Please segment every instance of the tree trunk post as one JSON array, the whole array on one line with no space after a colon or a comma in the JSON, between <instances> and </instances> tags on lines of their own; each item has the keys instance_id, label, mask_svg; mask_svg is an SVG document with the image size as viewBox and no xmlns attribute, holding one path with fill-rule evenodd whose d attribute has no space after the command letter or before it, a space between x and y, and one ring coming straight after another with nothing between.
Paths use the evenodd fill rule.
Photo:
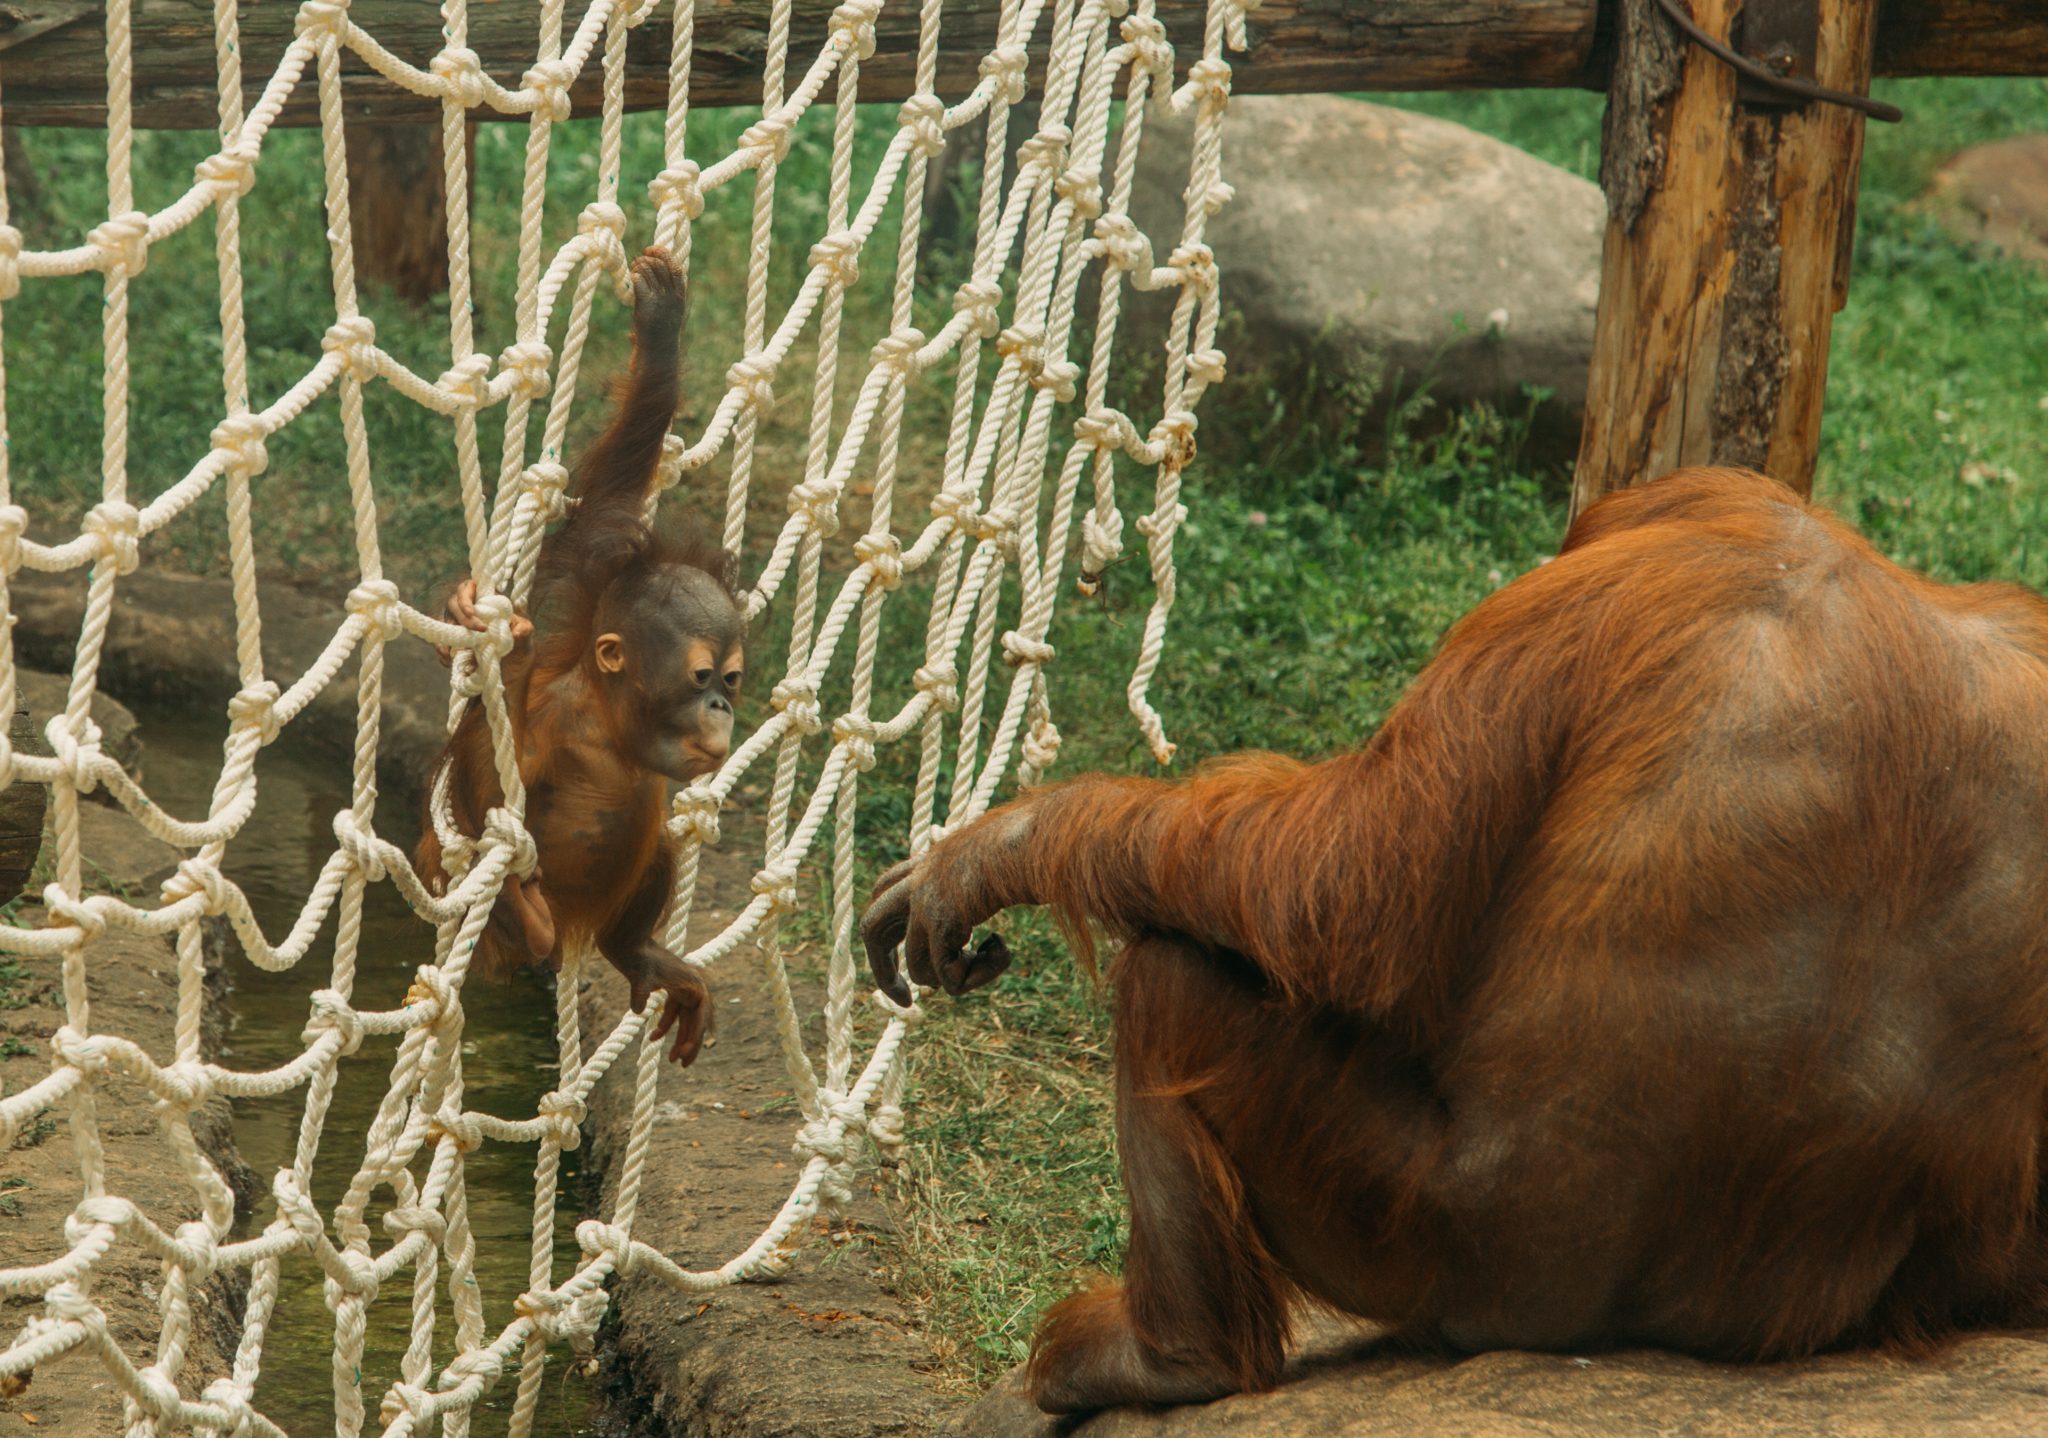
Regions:
<instances>
[{"instance_id":1,"label":"tree trunk post","mask_svg":"<svg viewBox=\"0 0 2048 1438\"><path fill-rule=\"evenodd\" d=\"M1606 493L1691 465L1724 464L1759 468L1802 493L1811 492L1833 317L1846 298L1865 116L1843 105L1810 100L1794 109L1738 95L1739 77L1731 67L1680 33L1655 0L1623 0L1601 171L1609 208L1586 420L1574 483L1574 513ZM1878 0L1748 0L1751 26L1818 25L1809 80L1861 95L1870 82ZM1726 40L1743 0L1690 0L1692 19L1708 35Z\"/></svg>"},{"instance_id":2,"label":"tree trunk post","mask_svg":"<svg viewBox=\"0 0 2048 1438\"><path fill-rule=\"evenodd\" d=\"M348 125L346 146L352 226L359 277L366 282L388 286L400 299L421 305L448 290L448 219L443 185L441 132L439 124L379 124L358 122ZM473 175L475 124L466 126Z\"/></svg>"}]
</instances>

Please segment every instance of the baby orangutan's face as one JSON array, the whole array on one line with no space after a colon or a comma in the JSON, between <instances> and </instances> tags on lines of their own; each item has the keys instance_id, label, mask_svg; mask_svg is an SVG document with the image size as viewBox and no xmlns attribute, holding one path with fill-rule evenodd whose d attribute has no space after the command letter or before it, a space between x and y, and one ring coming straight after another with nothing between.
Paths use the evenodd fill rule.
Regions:
<instances>
[{"instance_id":1,"label":"baby orangutan's face","mask_svg":"<svg viewBox=\"0 0 2048 1438\"><path fill-rule=\"evenodd\" d=\"M635 761L679 783L716 771L730 751L736 703L745 678L745 611L710 575L689 566L677 566L670 581L618 631L601 634L595 643L598 670L614 676L625 711L620 714Z\"/></svg>"}]
</instances>

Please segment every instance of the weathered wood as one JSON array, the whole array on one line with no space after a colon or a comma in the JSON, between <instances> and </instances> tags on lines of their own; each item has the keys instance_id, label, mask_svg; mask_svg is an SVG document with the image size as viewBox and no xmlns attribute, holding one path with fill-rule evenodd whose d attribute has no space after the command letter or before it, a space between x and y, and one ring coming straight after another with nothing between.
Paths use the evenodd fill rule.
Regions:
<instances>
[{"instance_id":1,"label":"weathered wood","mask_svg":"<svg viewBox=\"0 0 2048 1438\"><path fill-rule=\"evenodd\" d=\"M1597 0L1266 0L1250 21L1259 43L1237 68L1240 90L1309 92L1353 88L1433 88L1488 84L1504 74L1527 86L1591 84ZM215 123L212 0L152 0L135 14L135 120L146 127L203 127ZM104 36L98 10L6 50L5 116L13 124L103 124ZM767 0L736 0L698 10L690 97L698 105L758 105L768 10ZM535 56L536 5L504 0L470 7L470 43L496 78L514 85ZM861 68L862 98L892 102L911 93L919 18L917 5L889 4L876 22L877 52ZM444 43L439 7L416 0L355 0L350 14L398 56L424 66ZM980 57L995 43L998 0L954 0L946 8L940 81L943 93L958 94L974 82ZM626 103L636 109L665 107L672 37L667 5L630 35ZM389 83L350 57L345 61L347 114L386 123L434 119L438 106ZM241 7L242 50L252 98L293 36L296 5L246 2ZM1205 0L1161 0L1158 10L1183 68L1200 55ZM791 52L801 55L821 44L836 0L795 0ZM310 69L284 113L287 125L315 122L316 93ZM574 92L577 114L594 113L599 102L599 67L593 59ZM8 7L29 11L73 0L9 0ZM585 7L571 3L571 22Z\"/></svg>"},{"instance_id":2,"label":"weathered wood","mask_svg":"<svg viewBox=\"0 0 2048 1438\"><path fill-rule=\"evenodd\" d=\"M401 299L420 305L448 289L448 216L443 184L441 125L434 123L407 125L368 124L350 127L346 138L352 228L360 280L389 286ZM473 161L475 126L467 126L467 141Z\"/></svg>"},{"instance_id":3,"label":"weathered wood","mask_svg":"<svg viewBox=\"0 0 2048 1438\"><path fill-rule=\"evenodd\" d=\"M1790 111L1737 105L1735 71L1697 46L1678 40L1653 0L1625 0L1603 162L1610 208L1586 420L1574 486L1574 507L1685 465L1719 463L1757 467L1805 493L1812 484L1833 316L1844 300L1864 118L1845 106L1815 103ZM1817 80L1857 94L1868 90L1876 0L1821 0ZM1693 18L1712 35L1725 36L1742 0L1693 0Z\"/></svg>"},{"instance_id":4,"label":"weathered wood","mask_svg":"<svg viewBox=\"0 0 2048 1438\"><path fill-rule=\"evenodd\" d=\"M40 852L49 793L45 785L21 780L0 791L0 904L13 899L25 889ZM47 747L31 722L27 709L16 709L10 725L10 740L18 753L45 754Z\"/></svg>"}]
</instances>

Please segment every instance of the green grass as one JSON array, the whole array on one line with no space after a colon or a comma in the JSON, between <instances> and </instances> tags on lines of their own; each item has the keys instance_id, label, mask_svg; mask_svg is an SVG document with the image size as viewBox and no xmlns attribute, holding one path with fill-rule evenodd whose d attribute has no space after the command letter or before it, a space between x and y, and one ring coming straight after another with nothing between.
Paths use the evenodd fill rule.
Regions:
<instances>
[{"instance_id":1,"label":"green grass","mask_svg":"<svg viewBox=\"0 0 2048 1438\"><path fill-rule=\"evenodd\" d=\"M1348 431L1359 380L1339 375L1309 386L1239 373L1209 401L1178 554L1183 584L1154 698L1187 764L1246 745L1323 755L1371 732L1455 617L1554 549L1564 514L1557 486L1523 470L1515 418L1472 412L1426 428L1396 424L1390 440ZM1837 324L1819 489L1895 555L1950 578L2009 577L2048 587L2048 557L2032 538L2048 515L2048 281L1948 241L1908 207L1936 163L1960 144L2048 126L2048 90L2029 81L1891 83L1909 124L1870 132L1852 300ZM912 1067L911 1143L898 1188L904 1228L890 1255L900 1284L955 1382L982 1383L1022 1355L1037 1313L1089 1269L1116 1270L1124 1237L1108 1088L1111 1039L1101 999L1039 918L1006 920L1019 964L993 993L934 1006ZM60 531L97 497L97 287L83 282L30 285L5 314L15 481L39 534ZM145 356L190 355L190 366L151 363L136 397L135 490L154 494L199 453L218 401L209 227L203 224L155 252L137 292L137 343ZM317 154L308 136L277 135L248 219L250 305L259 404L313 362L325 319ZM1053 636L1062 654L1049 677L1065 745L1059 771L1151 769L1122 695L1150 596L1140 557L1112 570L1103 600L1071 603ZM447 426L373 387L371 402L386 551L406 584L435 583L462 564ZM331 397L272 447L273 465L257 486L265 563L297 577L352 573L338 422ZM1601 99L1584 94L1401 96L1399 102L1461 120L1589 176L1597 166ZM744 186L717 195L700 231L693 331L700 407L737 351ZM519 131L487 126L478 150L480 325L487 352L508 344ZM33 245L78 235L99 217L98 134L31 134L48 179L44 207L21 220ZM802 133L785 173L775 293L786 298L821 222L825 145L817 126ZM864 784L861 869L869 875L899 854L911 761L899 746ZM556 166L566 202L550 213L551 243L568 234L594 174L594 134L580 124L561 131ZM383 343L437 374L446 321L373 298ZM206 147L192 136L143 137L144 198L167 197ZM801 453L802 403L790 389L764 474L758 534L780 518L777 480ZM222 565L217 502L151 558L204 571ZM887 265L874 264L852 301L849 325L862 344L882 330ZM885 656L918 651L923 623L914 591L889 607ZM601 295L589 383L619 360L621 311ZM652 171L659 124L640 116L628 127L629 174ZM712 113L693 120L700 154L730 142L747 117ZM812 912L791 924L815 965L827 926ZM941 429L935 386L915 399L919 432ZM633 236L646 234L646 197L627 189ZM938 284L920 302L926 328L946 305ZM864 175L886 116L865 129Z\"/></svg>"}]
</instances>

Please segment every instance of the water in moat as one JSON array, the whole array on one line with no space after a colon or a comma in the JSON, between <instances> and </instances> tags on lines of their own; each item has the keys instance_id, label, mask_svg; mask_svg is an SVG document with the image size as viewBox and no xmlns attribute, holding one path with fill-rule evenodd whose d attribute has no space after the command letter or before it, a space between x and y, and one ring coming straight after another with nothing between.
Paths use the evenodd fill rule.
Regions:
<instances>
[{"instance_id":1,"label":"water in moat","mask_svg":"<svg viewBox=\"0 0 2048 1438\"><path fill-rule=\"evenodd\" d=\"M246 892L267 936L285 935L334 844L331 816L350 802L347 759L303 746L289 732L258 761L259 803L227 855L226 871ZM557 1065L550 991L537 976L509 985L468 986L463 1057L467 1107L508 1117L525 1117L554 1084ZM334 1432L334 1328L318 1268L303 1257L290 1260L265 1348L256 1406L295 1437ZM535 1149L530 1145L486 1143L466 1163L469 1211L476 1242L475 1272L484 1296L487 1337L511 1320L511 1301L528 1286ZM230 962L232 1023L225 1062L246 1071L284 1064L302 1051L310 993L328 985L335 920L331 914L321 939L297 968L277 975L257 969L235 949ZM141 722L146 788L168 811L181 817L203 817L219 772L226 717L189 705L133 705ZM432 959L433 935L388 882L368 890L354 996L358 1008L387 1010L400 1004L418 965ZM343 1065L315 1166L315 1200L327 1215L354 1173L367 1129L386 1088L394 1041L373 1039ZM293 1159L305 1090L270 1099L235 1101L235 1133L240 1153L260 1179L254 1224L272 1217L269 1180ZM410 1269L387 1284L372 1307L361 1379L369 1433L381 1431L377 1408L411 1335ZM550 1365L534 1433L544 1438L571 1438L585 1430L588 1389L557 1360ZM557 1281L574 1251L576 1152L563 1154L565 1199L556 1218ZM515 1366L478 1405L475 1433L503 1433L516 1385ZM380 833L409 850L416 835L413 809L387 802L378 816ZM434 1354L437 1369L451 1357L453 1325L444 1265ZM378 1248L390 1241L377 1217L392 1195L378 1193L370 1214Z\"/></svg>"}]
</instances>

